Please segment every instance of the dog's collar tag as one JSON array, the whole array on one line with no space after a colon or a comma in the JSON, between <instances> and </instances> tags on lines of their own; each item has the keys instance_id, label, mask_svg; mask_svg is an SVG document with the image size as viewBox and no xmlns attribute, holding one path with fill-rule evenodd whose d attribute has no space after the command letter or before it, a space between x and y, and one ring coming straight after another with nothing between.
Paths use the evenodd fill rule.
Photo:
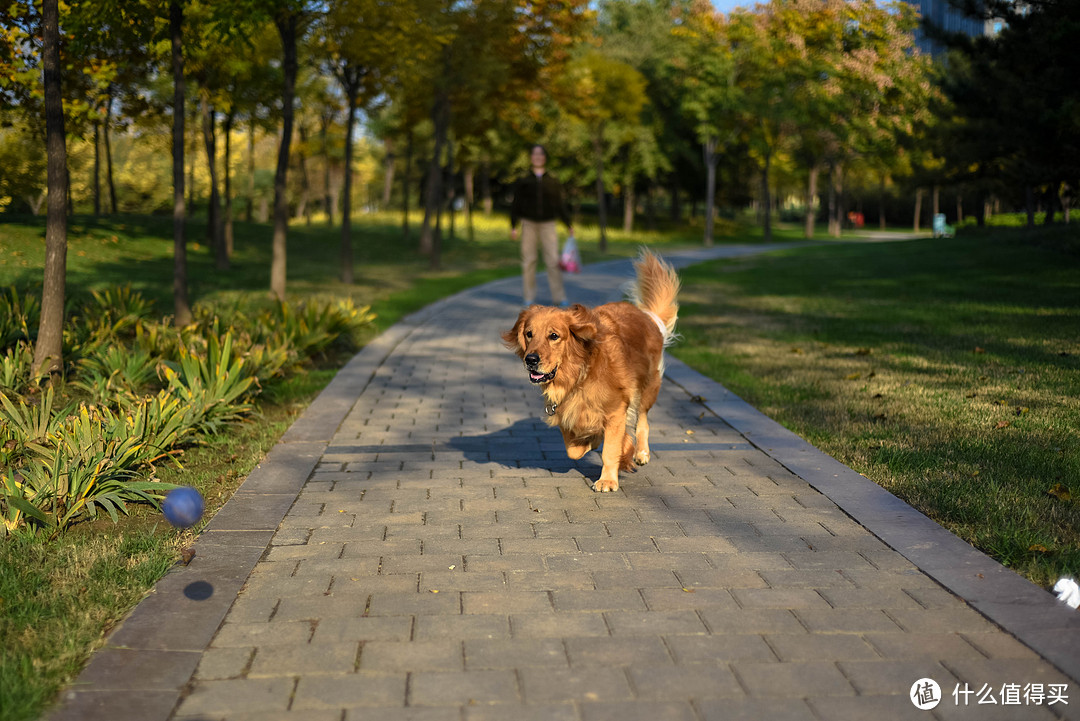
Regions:
<instances>
[{"instance_id":1,"label":"dog's collar tag","mask_svg":"<svg viewBox=\"0 0 1080 721\"><path fill-rule=\"evenodd\" d=\"M553 416L556 412L558 407L558 403L549 403L545 405L545 411L548 416Z\"/></svg>"}]
</instances>

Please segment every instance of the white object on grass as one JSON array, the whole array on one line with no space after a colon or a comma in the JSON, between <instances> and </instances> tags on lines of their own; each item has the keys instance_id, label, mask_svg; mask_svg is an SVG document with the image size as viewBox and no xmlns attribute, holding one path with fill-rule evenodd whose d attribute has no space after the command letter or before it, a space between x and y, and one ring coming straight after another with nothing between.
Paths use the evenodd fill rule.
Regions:
<instances>
[{"instance_id":1,"label":"white object on grass","mask_svg":"<svg viewBox=\"0 0 1080 721\"><path fill-rule=\"evenodd\" d=\"M1080 608L1080 587L1075 580L1063 576L1056 584L1053 589L1059 600L1074 609Z\"/></svg>"}]
</instances>

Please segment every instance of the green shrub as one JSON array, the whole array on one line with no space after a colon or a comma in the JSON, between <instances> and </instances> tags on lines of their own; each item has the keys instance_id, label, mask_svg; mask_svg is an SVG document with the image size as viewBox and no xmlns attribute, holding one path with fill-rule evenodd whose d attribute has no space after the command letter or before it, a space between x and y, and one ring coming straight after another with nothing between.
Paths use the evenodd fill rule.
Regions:
<instances>
[{"instance_id":1,"label":"green shrub","mask_svg":"<svg viewBox=\"0 0 1080 721\"><path fill-rule=\"evenodd\" d=\"M200 432L217 433L224 424L238 419L251 410L252 406L243 400L255 382L255 377L247 371L244 358L235 358L232 349L232 334L227 332L221 342L214 334L207 338L207 355L196 355L181 346L179 364L165 364L162 369L170 393L191 407L194 415L198 418L197 427Z\"/></svg>"},{"instance_id":2,"label":"green shrub","mask_svg":"<svg viewBox=\"0 0 1080 721\"><path fill-rule=\"evenodd\" d=\"M72 524L105 513L115 521L131 501L155 504L171 486L154 480L154 463L174 458L184 446L198 441L199 434L215 434L252 411L251 397L262 391L262 384L289 374L314 355L325 352L335 344L353 343L358 330L374 318L368 307L356 308L350 301L303 304L295 307L280 303L259 313L235 309L227 321L200 307L192 324L180 329L152 320L153 305L128 287L95 291L90 299L73 302L64 335L71 382L63 389L76 395L61 408L55 404L61 393L50 386L40 393L31 372L32 352L27 330L36 320L37 306L13 292L0 297L0 307L9 313L0 320L0 337L14 338L0 360L0 534L56 535Z\"/></svg>"},{"instance_id":3,"label":"green shrub","mask_svg":"<svg viewBox=\"0 0 1080 721\"><path fill-rule=\"evenodd\" d=\"M6 349L0 357L0 392L15 394L19 393L34 381L41 380L33 373L33 349L29 341L17 341L14 345Z\"/></svg>"},{"instance_id":4,"label":"green shrub","mask_svg":"<svg viewBox=\"0 0 1080 721\"><path fill-rule=\"evenodd\" d=\"M0 293L0 350L6 349L18 342L31 340L31 328L36 329L39 323L40 315L40 302L36 296L28 294L20 296L16 288L10 286L5 293Z\"/></svg>"},{"instance_id":5,"label":"green shrub","mask_svg":"<svg viewBox=\"0 0 1080 721\"><path fill-rule=\"evenodd\" d=\"M116 346L100 348L78 361L73 386L86 392L93 403L106 405L123 403L125 398L133 398L155 381L158 362L150 353L137 347L129 349Z\"/></svg>"}]
</instances>

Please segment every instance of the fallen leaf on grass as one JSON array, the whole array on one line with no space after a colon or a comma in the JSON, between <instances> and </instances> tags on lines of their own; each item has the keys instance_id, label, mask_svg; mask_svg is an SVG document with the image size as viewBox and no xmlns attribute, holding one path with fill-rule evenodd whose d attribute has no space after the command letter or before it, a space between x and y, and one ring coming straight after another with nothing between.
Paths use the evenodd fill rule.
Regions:
<instances>
[{"instance_id":1,"label":"fallen leaf on grass","mask_svg":"<svg viewBox=\"0 0 1080 721\"><path fill-rule=\"evenodd\" d=\"M996 424L995 428L1000 429L1006 428L1007 427L1011 425L1011 421L1000 421Z\"/></svg>"},{"instance_id":2,"label":"fallen leaf on grass","mask_svg":"<svg viewBox=\"0 0 1080 721\"><path fill-rule=\"evenodd\" d=\"M1018 407L1015 412L1016 415L1019 416L1023 415L1029 412L1029 408L1025 407Z\"/></svg>"},{"instance_id":3,"label":"fallen leaf on grass","mask_svg":"<svg viewBox=\"0 0 1080 721\"><path fill-rule=\"evenodd\" d=\"M978 354L982 354L986 352L982 347L981 347L976 346L974 350L974 353Z\"/></svg>"},{"instance_id":4,"label":"fallen leaf on grass","mask_svg":"<svg viewBox=\"0 0 1080 721\"><path fill-rule=\"evenodd\" d=\"M861 373L853 373L846 376L847 381L848 380L857 380L861 377Z\"/></svg>"},{"instance_id":5,"label":"fallen leaf on grass","mask_svg":"<svg viewBox=\"0 0 1080 721\"><path fill-rule=\"evenodd\" d=\"M1063 501L1069 501L1072 499L1071 492L1068 487L1061 483L1058 483L1047 490L1047 494Z\"/></svg>"},{"instance_id":6,"label":"fallen leaf on grass","mask_svg":"<svg viewBox=\"0 0 1080 721\"><path fill-rule=\"evenodd\" d=\"M1048 548L1041 544L1032 544L1027 550L1040 553L1048 553Z\"/></svg>"}]
</instances>

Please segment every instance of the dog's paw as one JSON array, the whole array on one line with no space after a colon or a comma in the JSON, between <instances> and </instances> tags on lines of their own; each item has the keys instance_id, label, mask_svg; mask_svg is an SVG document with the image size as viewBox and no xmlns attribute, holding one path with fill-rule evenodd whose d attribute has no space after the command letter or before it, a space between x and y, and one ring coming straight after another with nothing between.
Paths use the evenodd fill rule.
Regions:
<instances>
[{"instance_id":1,"label":"dog's paw","mask_svg":"<svg viewBox=\"0 0 1080 721\"><path fill-rule=\"evenodd\" d=\"M618 490L619 484L617 479L600 479L594 483L593 490L597 492L613 492Z\"/></svg>"},{"instance_id":2,"label":"dog's paw","mask_svg":"<svg viewBox=\"0 0 1080 721\"><path fill-rule=\"evenodd\" d=\"M639 451L634 457L634 461L637 465L642 466L648 464L650 460L650 455L649 451Z\"/></svg>"}]
</instances>

